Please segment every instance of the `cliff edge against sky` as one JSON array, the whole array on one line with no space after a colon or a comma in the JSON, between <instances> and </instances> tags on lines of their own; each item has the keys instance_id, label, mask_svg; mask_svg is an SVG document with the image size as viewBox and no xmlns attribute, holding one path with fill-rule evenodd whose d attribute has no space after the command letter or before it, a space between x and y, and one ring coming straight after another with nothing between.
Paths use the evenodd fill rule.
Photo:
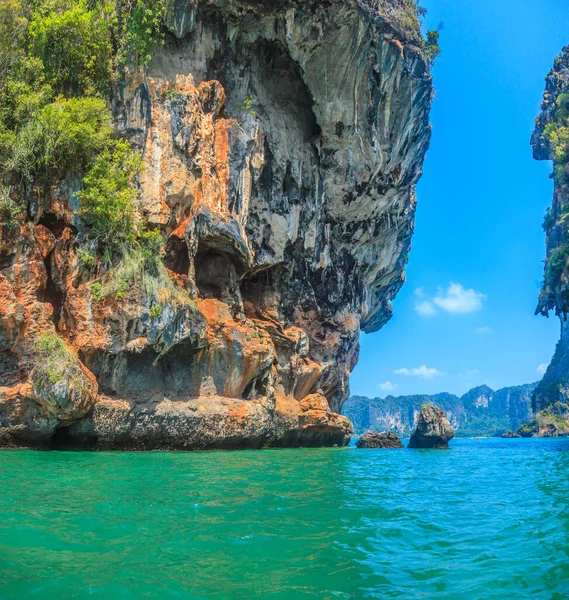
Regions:
<instances>
[{"instance_id":1,"label":"cliff edge against sky","mask_svg":"<svg viewBox=\"0 0 569 600\"><path fill-rule=\"evenodd\" d=\"M536 312L547 316L551 310L561 319L561 335L551 362L542 380L534 393L534 406L542 427L558 426L565 431L569 431L569 326L566 319L569 309L569 236L568 226L569 204L569 46L555 60L553 68L547 76L541 115L536 118L536 127L531 140L535 160L553 160L553 171L554 191L552 205L548 211L543 224L546 235L546 255L543 284Z\"/></svg>"},{"instance_id":2,"label":"cliff edge against sky","mask_svg":"<svg viewBox=\"0 0 569 600\"><path fill-rule=\"evenodd\" d=\"M2 225L0 243L0 443L38 446L57 443L104 448L213 448L346 443L352 430L348 419L338 414L349 393L348 377L357 361L359 331L376 332L391 316L390 302L401 287L414 224L415 190L430 137L431 76L413 2L316 1L176 0L157 15L142 1L131 13L109 6L93 9L81 2L42 11L14 1L12 18L22 50L8 62L0 51L0 77L9 83L12 112L2 112ZM67 65L61 29L74 41L73 63ZM82 48L102 62L81 61ZM24 87L34 100L21 99Z\"/></svg>"}]
</instances>

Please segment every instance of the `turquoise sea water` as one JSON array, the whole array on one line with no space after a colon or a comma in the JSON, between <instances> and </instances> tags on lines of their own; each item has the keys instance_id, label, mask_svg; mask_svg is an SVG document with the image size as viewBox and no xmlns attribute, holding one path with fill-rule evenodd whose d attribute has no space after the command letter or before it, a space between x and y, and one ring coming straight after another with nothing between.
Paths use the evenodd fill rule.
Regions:
<instances>
[{"instance_id":1,"label":"turquoise sea water","mask_svg":"<svg viewBox=\"0 0 569 600\"><path fill-rule=\"evenodd\" d=\"M524 598L564 599L569 597L569 442L562 440L454 440L450 451L322 449L195 453L97 453L6 451L0 453L0 599L177 599L412 598L463 599Z\"/></svg>"}]
</instances>

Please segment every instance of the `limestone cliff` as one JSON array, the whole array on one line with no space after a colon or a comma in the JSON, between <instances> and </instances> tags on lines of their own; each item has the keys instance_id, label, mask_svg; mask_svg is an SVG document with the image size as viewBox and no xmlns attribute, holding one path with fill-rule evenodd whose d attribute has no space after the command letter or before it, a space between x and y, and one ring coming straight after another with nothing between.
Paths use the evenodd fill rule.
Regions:
<instances>
[{"instance_id":1,"label":"limestone cliff","mask_svg":"<svg viewBox=\"0 0 569 600\"><path fill-rule=\"evenodd\" d=\"M554 183L553 203L544 220L543 228L546 234L546 255L543 284L536 312L547 316L552 309L561 321L561 335L552 360L534 395L534 407L538 412L557 402L566 403L569 399L569 326L566 319L569 308L569 234L568 227L569 197L569 46L556 58L553 68L546 78L546 85L541 113L536 120L536 127L531 140L535 160L553 160L554 170L552 176Z\"/></svg>"},{"instance_id":2,"label":"limestone cliff","mask_svg":"<svg viewBox=\"0 0 569 600\"><path fill-rule=\"evenodd\" d=\"M529 384L493 390L485 385L472 389L460 397L453 394L443 393L432 395L390 396L372 399L360 396L351 396L343 407L343 414L349 417L357 434L369 429L384 431L395 431L403 437L409 437L414 427L423 405L430 404L440 407L445 413L458 437L481 436L497 436L510 429L517 430L521 425L531 422L534 417L531 404L532 393L537 384Z\"/></svg>"},{"instance_id":3,"label":"limestone cliff","mask_svg":"<svg viewBox=\"0 0 569 600\"><path fill-rule=\"evenodd\" d=\"M430 137L431 78L417 28L402 27L402 2L256 0L177 0L170 6L164 44L156 47L145 69L127 69L114 92L111 105L116 132L140 152L145 167L138 180L137 211L150 228L164 235L163 258L169 280L166 292L128 284L112 296L97 299L92 283L109 281L104 269L89 271L81 257L85 228L78 215L79 178L67 177L40 197L28 198L28 209L16 228L3 227L0 251L0 441L6 445L64 443L105 448L218 448L347 443L352 429L348 419L338 414L349 393L348 377L358 358L358 331L376 332L391 316L390 302L401 287L414 224L415 190ZM57 332L77 364L66 371L48 372L39 385L32 369L33 340L46 331ZM176 301L178 289L190 301Z\"/></svg>"}]
</instances>

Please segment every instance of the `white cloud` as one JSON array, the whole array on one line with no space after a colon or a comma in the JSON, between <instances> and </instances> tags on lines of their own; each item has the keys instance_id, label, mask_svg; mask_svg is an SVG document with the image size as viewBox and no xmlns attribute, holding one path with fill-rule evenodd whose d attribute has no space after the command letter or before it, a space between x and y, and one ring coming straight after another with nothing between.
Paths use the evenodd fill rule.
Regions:
<instances>
[{"instance_id":1,"label":"white cloud","mask_svg":"<svg viewBox=\"0 0 569 600\"><path fill-rule=\"evenodd\" d=\"M380 384L379 383L379 388L383 391L390 392L394 391L398 386L397 384L393 384L392 382L388 381L385 382Z\"/></svg>"},{"instance_id":2,"label":"white cloud","mask_svg":"<svg viewBox=\"0 0 569 600\"><path fill-rule=\"evenodd\" d=\"M424 316L431 316L436 314L436 310L432 302L428 301L423 301L415 304L415 311Z\"/></svg>"},{"instance_id":3,"label":"white cloud","mask_svg":"<svg viewBox=\"0 0 569 600\"><path fill-rule=\"evenodd\" d=\"M478 334L487 334L492 333L492 329L488 326L485 326L477 328L473 331Z\"/></svg>"},{"instance_id":4,"label":"white cloud","mask_svg":"<svg viewBox=\"0 0 569 600\"><path fill-rule=\"evenodd\" d=\"M460 284L451 282L446 291L439 287L437 295L433 299L433 303L443 310L447 312L458 314L463 314L475 312L481 309L483 301L486 297L484 294L477 292L473 289L466 289Z\"/></svg>"},{"instance_id":5,"label":"white cloud","mask_svg":"<svg viewBox=\"0 0 569 600\"><path fill-rule=\"evenodd\" d=\"M543 375L544 375L549 365L549 363L543 363L539 365L538 366L536 370L538 374Z\"/></svg>"},{"instance_id":6,"label":"white cloud","mask_svg":"<svg viewBox=\"0 0 569 600\"><path fill-rule=\"evenodd\" d=\"M415 288L415 294L420 300L415 303L414 310L423 316L434 316L437 312L437 308L450 313L459 314L463 314L475 312L482 309L483 301L486 297L485 295L472 289L466 289L459 283L450 282L447 288L439 287L437 293L434 297L427 296L422 288ZM490 333L490 327L483 327L476 331L479 333Z\"/></svg>"},{"instance_id":7,"label":"white cloud","mask_svg":"<svg viewBox=\"0 0 569 600\"><path fill-rule=\"evenodd\" d=\"M395 370L394 373L398 375L413 376L420 377L426 379L431 379L438 376L444 375L444 373L435 368L430 368L425 365L423 365L417 368L403 368Z\"/></svg>"}]
</instances>

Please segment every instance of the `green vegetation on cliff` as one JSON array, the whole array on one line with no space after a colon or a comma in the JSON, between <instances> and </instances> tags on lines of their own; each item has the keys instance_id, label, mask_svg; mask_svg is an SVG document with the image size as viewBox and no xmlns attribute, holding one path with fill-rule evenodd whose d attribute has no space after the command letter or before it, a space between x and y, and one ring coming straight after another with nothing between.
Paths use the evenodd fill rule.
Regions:
<instances>
[{"instance_id":1,"label":"green vegetation on cliff","mask_svg":"<svg viewBox=\"0 0 569 600\"><path fill-rule=\"evenodd\" d=\"M566 194L565 189L569 184L569 93L562 93L557 96L552 111L552 120L544 127L543 135L549 146L553 163L553 177L557 193L560 197L560 204L555 218L549 209L543 226L547 235L551 234L554 229L562 237L562 241L551 250L547 259L544 277L544 287L550 289L555 287L559 282L562 275L566 270L569 257L569 203L565 201Z\"/></svg>"},{"instance_id":2,"label":"green vegetation on cliff","mask_svg":"<svg viewBox=\"0 0 569 600\"><path fill-rule=\"evenodd\" d=\"M418 0L359 0L360 4L377 13L390 22L409 40L418 45L422 50L429 63L432 65L441 52L439 41L441 25L438 30L430 30L426 32L425 37L421 34L421 29L423 18L428 10L421 6Z\"/></svg>"},{"instance_id":3,"label":"green vegetation on cliff","mask_svg":"<svg viewBox=\"0 0 569 600\"><path fill-rule=\"evenodd\" d=\"M29 200L35 197L44 203L49 191L71 176L80 177L81 189L76 195L80 202L79 213L85 226L77 253L80 264L90 276L105 280L92 282L92 299L99 303L111 294L118 300L124 297L130 283L149 296L148 305L169 301L181 294L169 279L161 258L163 241L160 232L148 230L136 207L138 193L136 181L141 169L141 159L126 140L117 139L113 131L110 104L112 91L125 67L133 69L149 61L153 45L163 40L166 0L135 0L126 4L111 0L20 0L0 0L0 225L10 231L27 218Z\"/></svg>"},{"instance_id":4,"label":"green vegetation on cliff","mask_svg":"<svg viewBox=\"0 0 569 600\"><path fill-rule=\"evenodd\" d=\"M55 385L61 381L66 375L76 380L78 387L81 383L83 374L77 358L71 351L60 336L54 333L49 332L45 332L36 339L32 347L33 357L32 363L33 369L33 386L40 387L47 385Z\"/></svg>"}]
</instances>

